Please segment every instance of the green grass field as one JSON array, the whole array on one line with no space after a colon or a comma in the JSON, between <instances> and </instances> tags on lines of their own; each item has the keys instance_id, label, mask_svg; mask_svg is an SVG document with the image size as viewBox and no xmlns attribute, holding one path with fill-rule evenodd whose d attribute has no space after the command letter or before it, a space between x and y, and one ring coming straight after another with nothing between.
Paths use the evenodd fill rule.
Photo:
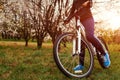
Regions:
<instances>
[{"instance_id":1,"label":"green grass field","mask_svg":"<svg viewBox=\"0 0 120 80\"><path fill-rule=\"evenodd\" d=\"M24 47L24 42L14 42L4 41L0 41L0 80L120 80L120 45L114 44L109 45L110 53L111 51L111 61L112 63L110 68L108 69L102 69L98 63L98 62L95 58L95 62L94 69L92 72L92 73L89 78L77 79L72 78L68 78L61 73L57 67L54 61L53 57L52 48L52 44L48 43L44 43L43 46L44 47L40 50L39 51L36 47L36 43L31 43L30 42L28 47Z\"/></svg>"}]
</instances>

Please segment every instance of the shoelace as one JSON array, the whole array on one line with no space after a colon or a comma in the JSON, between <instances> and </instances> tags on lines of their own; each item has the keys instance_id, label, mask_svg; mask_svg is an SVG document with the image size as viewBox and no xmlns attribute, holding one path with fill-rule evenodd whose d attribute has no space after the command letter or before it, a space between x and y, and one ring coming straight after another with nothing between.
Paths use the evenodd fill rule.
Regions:
<instances>
[{"instance_id":1,"label":"shoelace","mask_svg":"<svg viewBox=\"0 0 120 80\"><path fill-rule=\"evenodd\" d=\"M106 56L104 56L104 62L107 62L108 61Z\"/></svg>"},{"instance_id":2,"label":"shoelace","mask_svg":"<svg viewBox=\"0 0 120 80\"><path fill-rule=\"evenodd\" d=\"M104 62L107 62L107 59L106 54L105 56L101 56Z\"/></svg>"}]
</instances>

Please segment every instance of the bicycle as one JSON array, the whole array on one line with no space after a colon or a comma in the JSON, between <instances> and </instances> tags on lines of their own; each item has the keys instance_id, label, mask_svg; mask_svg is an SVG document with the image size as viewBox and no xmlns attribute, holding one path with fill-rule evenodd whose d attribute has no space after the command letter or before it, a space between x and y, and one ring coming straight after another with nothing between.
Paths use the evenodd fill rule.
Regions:
<instances>
[{"instance_id":1,"label":"bicycle","mask_svg":"<svg viewBox=\"0 0 120 80\"><path fill-rule=\"evenodd\" d=\"M80 22L79 16L78 19L76 21L76 30L74 32L70 32L64 33L59 36L58 37L55 42L53 48L53 53L54 59L58 67L62 73L69 77L81 78L86 77L90 75L93 69L94 65L94 56L96 52L97 56L97 57L100 64L102 68L106 68L103 64L103 59L101 57L101 53L95 48L93 46L86 38L84 27ZM84 70L79 73L75 73L73 69L74 67L80 63L82 62L83 65L84 63ZM108 51L108 48L104 40L102 39L103 38L99 39L101 43L104 48L105 51ZM76 15L74 14L72 17L73 17Z\"/></svg>"}]
</instances>

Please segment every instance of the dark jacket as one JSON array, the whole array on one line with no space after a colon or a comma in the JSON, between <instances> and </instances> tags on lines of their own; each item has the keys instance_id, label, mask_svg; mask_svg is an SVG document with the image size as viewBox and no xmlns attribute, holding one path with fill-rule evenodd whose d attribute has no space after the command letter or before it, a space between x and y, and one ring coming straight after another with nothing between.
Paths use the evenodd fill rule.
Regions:
<instances>
[{"instance_id":1,"label":"dark jacket","mask_svg":"<svg viewBox=\"0 0 120 80\"><path fill-rule=\"evenodd\" d=\"M73 15L73 13L77 10L79 10L78 12L77 15L80 16L81 21L85 20L91 17L92 17L91 9L90 11L91 5L93 3L89 4L85 7L84 7L81 9L80 10L79 9L84 2L89 1L87 0L73 0L73 4L71 9L69 17L72 15ZM92 0L88 0L91 1L92 2Z\"/></svg>"}]
</instances>

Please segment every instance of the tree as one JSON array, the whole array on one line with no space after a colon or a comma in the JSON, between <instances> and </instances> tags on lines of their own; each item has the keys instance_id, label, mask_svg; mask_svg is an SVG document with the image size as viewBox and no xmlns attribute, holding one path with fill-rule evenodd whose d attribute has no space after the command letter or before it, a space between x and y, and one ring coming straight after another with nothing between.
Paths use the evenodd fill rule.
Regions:
<instances>
[{"instance_id":1,"label":"tree","mask_svg":"<svg viewBox=\"0 0 120 80\"><path fill-rule=\"evenodd\" d=\"M62 33L62 31L61 27L58 27L59 24L64 17L65 15L65 7L68 6L69 0L64 1L62 0L48 0L50 1L42 0L24 0L24 2L26 6L32 20L33 25L33 29L35 29L36 36L38 47L41 47L42 45L43 40L47 33L51 36L53 44L55 40L58 35Z\"/></svg>"},{"instance_id":2,"label":"tree","mask_svg":"<svg viewBox=\"0 0 120 80\"><path fill-rule=\"evenodd\" d=\"M58 26L65 16L65 7L67 7L69 3L69 0L63 1L65 0L50 0L47 2L44 1L45 4L47 4L43 6L44 8L43 7L44 14L43 12L44 17L43 20L44 18L43 22L44 20L43 24L45 28L46 31L48 32L52 39L53 44L57 36L61 34L62 32L62 27Z\"/></svg>"},{"instance_id":3,"label":"tree","mask_svg":"<svg viewBox=\"0 0 120 80\"><path fill-rule=\"evenodd\" d=\"M116 30L115 30L113 35L115 35L111 38L113 38L113 42L119 44L120 44L120 28Z\"/></svg>"},{"instance_id":4,"label":"tree","mask_svg":"<svg viewBox=\"0 0 120 80\"><path fill-rule=\"evenodd\" d=\"M28 41L30 40L30 36L31 28L29 18L27 18L27 14L25 10L23 13L24 24L23 27L22 31L23 29L23 36L25 40L26 44L25 42L25 46L28 46Z\"/></svg>"},{"instance_id":5,"label":"tree","mask_svg":"<svg viewBox=\"0 0 120 80\"><path fill-rule=\"evenodd\" d=\"M27 1L28 0L24 1L24 3L27 9L28 14L29 12L29 17L31 21L32 25L32 29L35 30L37 42L37 47L40 48L42 47L42 43L44 39L45 35L46 37L47 32L45 30L43 23L44 22L43 17L41 12L42 12L40 8L41 8L42 4L41 3L42 0L38 1L40 0L29 0ZM39 8L38 6L39 3ZM29 7L28 5L29 3Z\"/></svg>"}]
</instances>

